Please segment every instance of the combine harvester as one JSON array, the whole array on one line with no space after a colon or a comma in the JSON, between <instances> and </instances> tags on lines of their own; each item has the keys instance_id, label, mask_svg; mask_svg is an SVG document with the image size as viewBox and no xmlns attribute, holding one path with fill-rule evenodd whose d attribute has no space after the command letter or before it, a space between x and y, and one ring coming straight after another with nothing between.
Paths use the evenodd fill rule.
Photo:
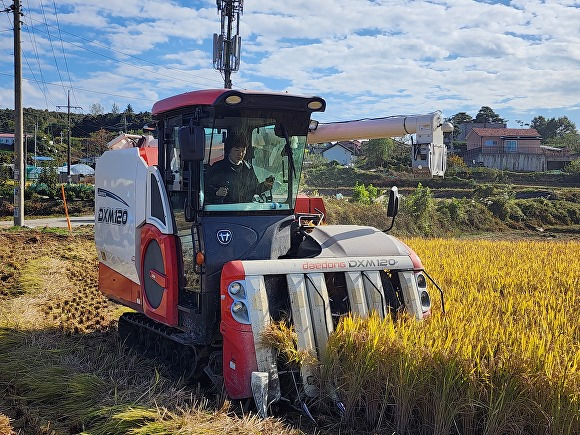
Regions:
<instances>
[{"instance_id":1,"label":"combine harvester","mask_svg":"<svg viewBox=\"0 0 580 435\"><path fill-rule=\"evenodd\" d=\"M99 263L99 289L105 296L136 311L121 315L118 331L123 339L147 349L156 358L163 360L181 374L222 387L231 399L254 399L259 413L266 416L270 405L285 400L309 414L308 405L322 394L316 381L316 365L308 363L298 368L285 366L277 356L277 350L263 344L262 336L272 323L286 320L295 328L299 350L318 356L343 315L367 316L373 311L383 318L405 310L419 320L430 314L431 306L426 276L419 257L401 241L372 226L321 225L325 213L321 199L297 196L306 144L357 138L380 138L416 134L411 158L414 170L427 176L444 175L446 155L442 131L452 129L438 113L325 124L319 124L311 119L312 114L326 110L323 98L278 93L214 89L186 93L158 101L153 107L157 141L150 136L140 139L122 135L97 162L95 193L95 239ZM217 182L209 176L211 163L226 157L223 144L236 135L247 138L246 168L253 170L259 180L275 179L268 192L259 192L246 202L216 201ZM392 189L387 213L393 220L398 210L398 194ZM338 393L334 399L338 408L342 408Z\"/></svg>"}]
</instances>

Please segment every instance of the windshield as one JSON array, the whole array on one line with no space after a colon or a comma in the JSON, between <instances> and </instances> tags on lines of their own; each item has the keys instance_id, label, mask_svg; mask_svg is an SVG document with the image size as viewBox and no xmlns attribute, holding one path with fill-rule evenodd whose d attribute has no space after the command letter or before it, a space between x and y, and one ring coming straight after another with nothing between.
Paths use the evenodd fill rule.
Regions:
<instances>
[{"instance_id":1,"label":"windshield","mask_svg":"<svg viewBox=\"0 0 580 435\"><path fill-rule=\"evenodd\" d=\"M204 211L213 211L293 210L297 193L306 141L306 134L309 117L306 113L271 112L246 111L234 116L216 116L211 120L212 126L204 125L206 138L206 152L204 164Z\"/></svg>"}]
</instances>

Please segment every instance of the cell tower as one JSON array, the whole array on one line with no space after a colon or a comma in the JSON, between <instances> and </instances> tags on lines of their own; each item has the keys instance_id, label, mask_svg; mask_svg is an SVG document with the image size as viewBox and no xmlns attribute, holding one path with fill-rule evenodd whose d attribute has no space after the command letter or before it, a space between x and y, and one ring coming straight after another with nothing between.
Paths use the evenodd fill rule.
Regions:
<instances>
[{"instance_id":1,"label":"cell tower","mask_svg":"<svg viewBox=\"0 0 580 435\"><path fill-rule=\"evenodd\" d=\"M213 64L215 69L223 73L224 81L224 88L228 89L232 89L231 74L233 72L238 71L240 63L241 39L239 35L239 19L243 9L243 0L216 0L218 10L221 17L221 34L214 33L213 56Z\"/></svg>"}]
</instances>

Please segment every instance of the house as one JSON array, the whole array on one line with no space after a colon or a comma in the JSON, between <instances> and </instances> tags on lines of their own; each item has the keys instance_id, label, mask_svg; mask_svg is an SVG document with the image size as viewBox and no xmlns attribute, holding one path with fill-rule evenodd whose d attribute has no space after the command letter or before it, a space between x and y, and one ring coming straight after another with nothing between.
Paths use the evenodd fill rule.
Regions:
<instances>
[{"instance_id":1,"label":"house","mask_svg":"<svg viewBox=\"0 0 580 435\"><path fill-rule=\"evenodd\" d=\"M340 142L336 142L338 143L332 144L323 150L322 154L324 158L331 162L335 161L342 165L348 166L352 165L355 159L356 159L355 152L351 149L345 146Z\"/></svg>"},{"instance_id":2,"label":"house","mask_svg":"<svg viewBox=\"0 0 580 435\"><path fill-rule=\"evenodd\" d=\"M467 150L463 155L464 161L469 165L483 166L502 170L523 171L542 171L560 169L572 160L571 154L565 150L541 145L541 137L535 129L487 128L476 128L471 129L466 137Z\"/></svg>"},{"instance_id":3,"label":"house","mask_svg":"<svg viewBox=\"0 0 580 435\"><path fill-rule=\"evenodd\" d=\"M13 151L14 149L15 135L12 133L0 133L0 150L4 150Z\"/></svg>"},{"instance_id":4,"label":"house","mask_svg":"<svg viewBox=\"0 0 580 435\"><path fill-rule=\"evenodd\" d=\"M351 140L347 141L341 141L337 143L353 152L353 156L357 156L361 154L362 144L362 142L358 140Z\"/></svg>"},{"instance_id":5,"label":"house","mask_svg":"<svg viewBox=\"0 0 580 435\"><path fill-rule=\"evenodd\" d=\"M466 122L468 123L459 124L459 132L455 140L459 142L466 141L467 136L473 128L477 128L498 129L507 128L507 123L493 122L486 123Z\"/></svg>"}]
</instances>

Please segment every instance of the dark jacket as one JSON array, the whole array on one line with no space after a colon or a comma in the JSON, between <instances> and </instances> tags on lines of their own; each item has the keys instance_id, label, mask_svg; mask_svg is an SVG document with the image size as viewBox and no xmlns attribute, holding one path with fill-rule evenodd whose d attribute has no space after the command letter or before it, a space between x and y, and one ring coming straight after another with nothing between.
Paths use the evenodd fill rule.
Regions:
<instances>
[{"instance_id":1,"label":"dark jacket","mask_svg":"<svg viewBox=\"0 0 580 435\"><path fill-rule=\"evenodd\" d=\"M228 203L251 202L255 194L260 194L265 190L263 184L259 182L250 163L244 161L239 165L233 164L226 155L225 158L213 164L210 168L205 187L207 198L210 203ZM221 187L228 187L228 194L224 197L218 197L215 193Z\"/></svg>"}]
</instances>

